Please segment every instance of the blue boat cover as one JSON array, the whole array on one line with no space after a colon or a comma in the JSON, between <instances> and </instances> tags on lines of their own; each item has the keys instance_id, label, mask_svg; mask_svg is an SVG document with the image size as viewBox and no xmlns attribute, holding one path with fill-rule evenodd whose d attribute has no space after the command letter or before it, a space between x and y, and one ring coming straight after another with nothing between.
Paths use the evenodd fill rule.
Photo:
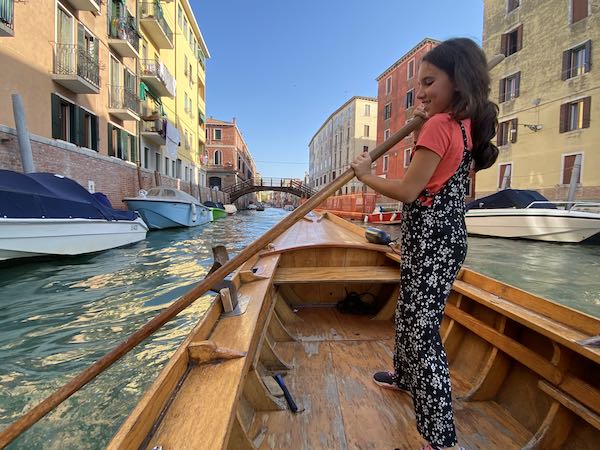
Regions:
<instances>
[{"instance_id":1,"label":"blue boat cover","mask_svg":"<svg viewBox=\"0 0 600 450\"><path fill-rule=\"evenodd\" d=\"M27 174L6 170L0 170L0 217L15 218L74 218L120 220L134 220L137 216L135 212L116 210L104 204L75 181L71 179L49 173L31 173Z\"/></svg>"},{"instance_id":2,"label":"blue boat cover","mask_svg":"<svg viewBox=\"0 0 600 450\"><path fill-rule=\"evenodd\" d=\"M520 209L525 208L533 202L536 201L548 202L548 199L536 191L530 190L504 189L488 196L477 199L471 202L466 205L467 210L474 209L488 209L511 208L516 208ZM535 205L536 208L549 209L556 209L556 205L549 203L543 204Z\"/></svg>"}]
</instances>

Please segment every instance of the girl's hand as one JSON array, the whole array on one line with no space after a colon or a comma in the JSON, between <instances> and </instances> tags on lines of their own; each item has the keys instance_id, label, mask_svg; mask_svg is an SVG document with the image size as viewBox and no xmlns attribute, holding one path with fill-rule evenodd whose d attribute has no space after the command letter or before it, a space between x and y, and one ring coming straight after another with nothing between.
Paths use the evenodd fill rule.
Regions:
<instances>
[{"instance_id":1,"label":"girl's hand","mask_svg":"<svg viewBox=\"0 0 600 450\"><path fill-rule=\"evenodd\" d=\"M354 170L356 177L360 180L363 176L371 173L371 165L372 161L370 156L368 152L363 152L357 156L351 164L351 166Z\"/></svg>"},{"instance_id":2,"label":"girl's hand","mask_svg":"<svg viewBox=\"0 0 600 450\"><path fill-rule=\"evenodd\" d=\"M425 122L429 117L427 112L425 109L423 104L421 104L413 110L413 117L419 117L423 119ZM413 133L413 143L416 144L420 130L421 127L418 127Z\"/></svg>"}]
</instances>

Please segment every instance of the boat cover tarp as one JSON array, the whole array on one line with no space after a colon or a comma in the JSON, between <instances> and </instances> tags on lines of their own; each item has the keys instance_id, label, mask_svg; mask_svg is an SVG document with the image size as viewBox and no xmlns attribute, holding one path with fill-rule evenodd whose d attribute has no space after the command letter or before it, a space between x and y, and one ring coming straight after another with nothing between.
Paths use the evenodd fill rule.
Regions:
<instances>
[{"instance_id":1,"label":"boat cover tarp","mask_svg":"<svg viewBox=\"0 0 600 450\"><path fill-rule=\"evenodd\" d=\"M521 209L526 207L535 201L548 202L548 199L538 192L530 190L504 189L488 196L477 199L471 202L466 205L467 210L474 209L488 209L511 208L516 208ZM556 209L555 205L551 203L543 203L534 205L535 208L552 209Z\"/></svg>"},{"instance_id":2,"label":"boat cover tarp","mask_svg":"<svg viewBox=\"0 0 600 450\"><path fill-rule=\"evenodd\" d=\"M31 173L27 174L6 170L0 170L0 217L15 218L74 218L120 220L133 220L137 217L134 212L116 210L104 204L75 181L65 177L55 175L51 173Z\"/></svg>"}]
</instances>

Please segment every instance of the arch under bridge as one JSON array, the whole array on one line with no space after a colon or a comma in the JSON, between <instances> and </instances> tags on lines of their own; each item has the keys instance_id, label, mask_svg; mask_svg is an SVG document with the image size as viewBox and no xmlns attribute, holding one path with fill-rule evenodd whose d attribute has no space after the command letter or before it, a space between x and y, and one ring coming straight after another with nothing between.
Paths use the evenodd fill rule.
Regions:
<instances>
[{"instance_id":1,"label":"arch under bridge","mask_svg":"<svg viewBox=\"0 0 600 450\"><path fill-rule=\"evenodd\" d=\"M308 198L315 194L317 190L309 186L305 183L297 179L287 178L259 178L258 177L248 179L226 187L221 190L228 194L232 203L242 196L253 192L264 191L278 191L292 194L302 198Z\"/></svg>"}]
</instances>

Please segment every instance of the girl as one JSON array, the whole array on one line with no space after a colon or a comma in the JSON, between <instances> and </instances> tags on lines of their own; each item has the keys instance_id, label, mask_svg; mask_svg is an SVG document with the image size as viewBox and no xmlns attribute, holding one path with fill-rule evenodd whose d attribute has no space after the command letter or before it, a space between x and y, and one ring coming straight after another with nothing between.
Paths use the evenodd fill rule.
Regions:
<instances>
[{"instance_id":1,"label":"girl","mask_svg":"<svg viewBox=\"0 0 600 450\"><path fill-rule=\"evenodd\" d=\"M404 202L401 229L401 266L400 295L395 316L396 330L394 360L394 372L377 372L373 380L381 386L409 391L413 398L418 431L429 443L424 449L458 448L452 410L451 387L446 356L439 334L440 324L452 284L466 256L467 240L464 197L472 161L476 170L490 167L497 158L498 150L490 141L496 134L498 107L488 100L490 82L485 54L472 40L459 38L445 41L425 55L419 68L417 97L421 103L415 114L427 120L420 130L408 169L401 180L387 180L370 173L371 159L368 153L360 154L352 164L357 178L381 194Z\"/></svg>"}]
</instances>

